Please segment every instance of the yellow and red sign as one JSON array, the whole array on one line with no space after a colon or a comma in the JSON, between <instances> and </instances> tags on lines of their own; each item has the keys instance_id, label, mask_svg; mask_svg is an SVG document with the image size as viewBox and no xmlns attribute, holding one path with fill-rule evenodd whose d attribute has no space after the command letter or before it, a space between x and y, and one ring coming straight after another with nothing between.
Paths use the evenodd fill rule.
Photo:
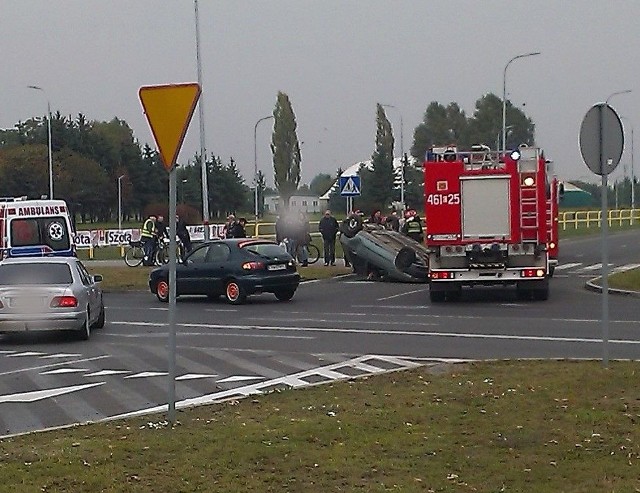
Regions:
<instances>
[{"instance_id":1,"label":"yellow and red sign","mask_svg":"<svg viewBox=\"0 0 640 493\"><path fill-rule=\"evenodd\" d=\"M139 97L146 117L166 170L171 171L175 165L181 147L194 111L202 90L198 83L185 83L177 84L150 86L144 86L139 89Z\"/></svg>"}]
</instances>

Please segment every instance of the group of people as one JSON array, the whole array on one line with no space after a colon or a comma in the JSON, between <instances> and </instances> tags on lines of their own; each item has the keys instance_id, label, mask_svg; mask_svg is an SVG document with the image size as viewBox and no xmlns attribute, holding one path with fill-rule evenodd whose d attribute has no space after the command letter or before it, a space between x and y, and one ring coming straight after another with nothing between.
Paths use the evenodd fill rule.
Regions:
<instances>
[{"instance_id":1,"label":"group of people","mask_svg":"<svg viewBox=\"0 0 640 493\"><path fill-rule=\"evenodd\" d=\"M310 228L308 219L306 214L302 211L296 214L292 213L278 216L275 224L276 242L283 245L289 254L297 260L303 268L308 266L308 251L307 247L311 241Z\"/></svg>"},{"instance_id":2,"label":"group of people","mask_svg":"<svg viewBox=\"0 0 640 493\"><path fill-rule=\"evenodd\" d=\"M162 239L168 237L168 228L163 216L151 214L144 222L141 231L141 239L143 246L144 257L143 258L143 265L148 266L154 265L155 253ZM182 244L181 250L183 258L187 253L191 251L192 245L189 232L185 222L176 214L176 235Z\"/></svg>"},{"instance_id":3,"label":"group of people","mask_svg":"<svg viewBox=\"0 0 640 493\"><path fill-rule=\"evenodd\" d=\"M227 218L224 228L223 233L224 238L247 238L246 229L246 219L242 217L236 220L235 214L230 214Z\"/></svg>"},{"instance_id":4,"label":"group of people","mask_svg":"<svg viewBox=\"0 0 640 493\"><path fill-rule=\"evenodd\" d=\"M407 208L401 218L395 209L386 217L383 217L380 210L375 210L366 222L383 226L388 229L401 233L420 243L424 241L423 225L421 220L415 209L411 208ZM362 215L360 211L356 211L352 214Z\"/></svg>"}]
</instances>

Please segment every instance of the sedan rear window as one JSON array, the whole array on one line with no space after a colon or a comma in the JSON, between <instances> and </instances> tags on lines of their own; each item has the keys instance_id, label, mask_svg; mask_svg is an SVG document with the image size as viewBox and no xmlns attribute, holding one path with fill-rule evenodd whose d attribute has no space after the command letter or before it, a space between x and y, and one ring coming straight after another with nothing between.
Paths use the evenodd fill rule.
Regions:
<instances>
[{"instance_id":1,"label":"sedan rear window","mask_svg":"<svg viewBox=\"0 0 640 493\"><path fill-rule=\"evenodd\" d=\"M4 286L21 285L40 285L71 284L73 279L69 266L65 264L33 263L24 263L22 264L10 264L0 265L0 285Z\"/></svg>"},{"instance_id":2,"label":"sedan rear window","mask_svg":"<svg viewBox=\"0 0 640 493\"><path fill-rule=\"evenodd\" d=\"M248 244L242 247L245 251L248 251L263 256L271 258L278 257L282 257L287 255L285 250L277 244L269 243L251 243L253 244Z\"/></svg>"}]
</instances>

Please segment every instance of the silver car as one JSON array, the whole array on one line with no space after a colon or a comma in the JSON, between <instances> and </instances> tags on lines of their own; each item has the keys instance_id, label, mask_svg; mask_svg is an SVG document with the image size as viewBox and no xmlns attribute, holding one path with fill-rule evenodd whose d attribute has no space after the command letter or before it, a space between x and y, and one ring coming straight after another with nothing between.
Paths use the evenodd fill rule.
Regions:
<instances>
[{"instance_id":1,"label":"silver car","mask_svg":"<svg viewBox=\"0 0 640 493\"><path fill-rule=\"evenodd\" d=\"M88 341L92 329L104 327L105 320L105 311L100 283L102 276L89 274L81 261L74 257L41 257L36 258L10 258L0 262L0 333L45 330L66 330L75 331L80 339Z\"/></svg>"}]
</instances>

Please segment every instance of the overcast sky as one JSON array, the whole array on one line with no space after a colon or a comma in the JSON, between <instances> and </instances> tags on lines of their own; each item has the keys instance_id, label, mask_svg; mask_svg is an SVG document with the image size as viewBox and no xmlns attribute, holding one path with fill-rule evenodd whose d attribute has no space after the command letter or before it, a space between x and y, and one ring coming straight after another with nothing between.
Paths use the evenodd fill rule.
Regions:
<instances>
[{"instance_id":1,"label":"overcast sky","mask_svg":"<svg viewBox=\"0 0 640 493\"><path fill-rule=\"evenodd\" d=\"M514 61L507 71L507 97L535 121L537 143L555 163L559 177L597 179L582 162L578 140L580 124L589 107L620 90L632 89L633 93L614 96L610 101L628 128L638 125L640 150L640 28L640 2L636 0L466 0L198 0L207 151L221 156L226 163L232 155L249 184L254 166L254 126L257 120L272 113L278 91L287 92L292 102L302 146L302 182L308 183L319 172L331 172L372 156L375 139L375 106L377 102L397 107L386 111L396 134L396 154L400 153L400 114L404 125L404 150L410 149L414 131L430 101L456 102L470 115L478 98L491 91L501 97L505 64L515 55L538 51L543 54ZM136 92L140 86L197 81L194 0L0 0L0 61L0 128L12 128L18 121L45 114L48 97L53 111L74 117L81 113L91 120L125 119L140 142L154 144ZM258 165L272 183L271 155L268 147L272 124L266 120L258 128ZM199 125L196 111L179 158L182 164L199 151ZM630 170L631 131L626 132L626 150L614 177ZM28 84L42 86L47 93L27 89ZM636 163L636 174L640 176L640 161Z\"/></svg>"}]
</instances>

